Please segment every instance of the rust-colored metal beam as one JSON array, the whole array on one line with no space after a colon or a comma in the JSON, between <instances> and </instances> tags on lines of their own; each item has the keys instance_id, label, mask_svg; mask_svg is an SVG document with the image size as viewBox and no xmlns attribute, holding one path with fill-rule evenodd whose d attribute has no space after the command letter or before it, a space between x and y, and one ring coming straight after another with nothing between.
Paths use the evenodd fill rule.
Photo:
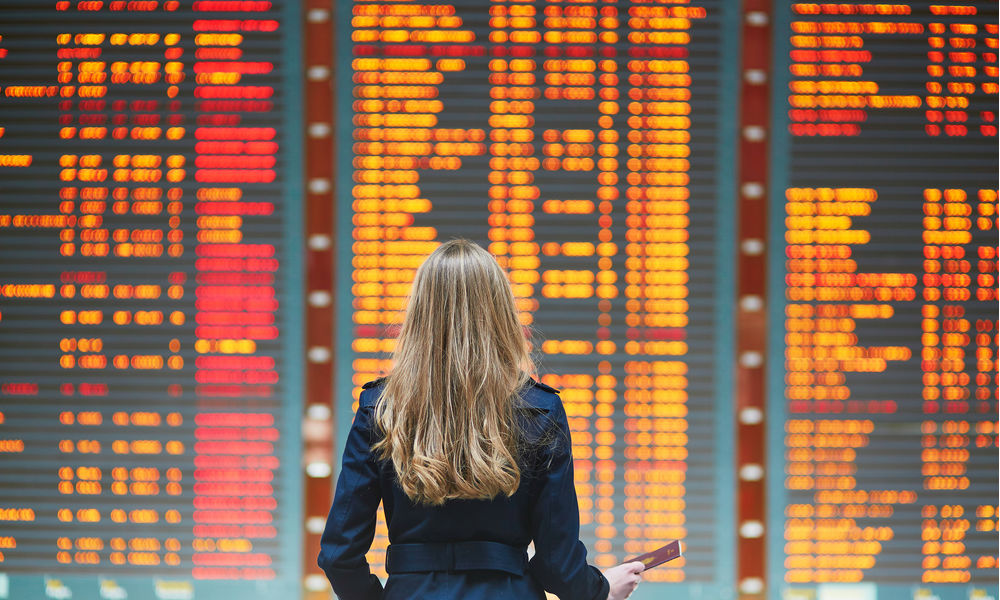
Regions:
<instances>
[{"instance_id":1,"label":"rust-colored metal beam","mask_svg":"<svg viewBox=\"0 0 1000 600\"><path fill-rule=\"evenodd\" d=\"M765 597L768 583L766 577L766 481L764 467L766 463L766 402L765 371L767 329L766 316L766 272L768 249L767 212L770 124L771 41L772 0L744 0L742 12L739 181L738 214L737 348L736 373L737 455L735 460L738 500L737 506L738 588L740 600L758 600Z\"/></svg>"},{"instance_id":2,"label":"rust-colored metal beam","mask_svg":"<svg viewBox=\"0 0 1000 600\"><path fill-rule=\"evenodd\" d=\"M303 527L303 590L305 600L328 600L331 594L328 582L315 561L326 516L332 501L334 444L333 435L333 368L335 364L334 320L334 234L336 217L334 199L334 99L335 48L333 39L334 5L328 0L306 0L303 9L303 101L305 136L304 160L305 194L303 244L305 275L305 413L303 417L304 520Z\"/></svg>"}]
</instances>

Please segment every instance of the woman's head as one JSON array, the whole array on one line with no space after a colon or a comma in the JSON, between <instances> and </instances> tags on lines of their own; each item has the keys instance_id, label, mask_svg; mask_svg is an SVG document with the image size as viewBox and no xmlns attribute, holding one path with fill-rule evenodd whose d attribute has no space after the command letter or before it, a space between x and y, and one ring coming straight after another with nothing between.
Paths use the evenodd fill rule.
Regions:
<instances>
[{"instance_id":1,"label":"woman's head","mask_svg":"<svg viewBox=\"0 0 1000 600\"><path fill-rule=\"evenodd\" d=\"M528 355L522 326L519 321L513 294L505 273L492 255L471 241L459 239L444 243L427 258L417 271L396 350L396 362L410 358L407 354L416 353L448 368L481 371L498 368L514 371L527 367Z\"/></svg>"},{"instance_id":2,"label":"woman's head","mask_svg":"<svg viewBox=\"0 0 1000 600\"><path fill-rule=\"evenodd\" d=\"M524 385L532 365L511 288L503 270L489 253L468 240L453 240L438 247L418 269L394 354L394 365L376 409L376 422L385 436L374 446L382 459L392 459L401 487L413 501L438 505L451 498L490 498L500 493L513 494L521 477L517 464L518 433L513 413L519 388Z\"/></svg>"}]
</instances>

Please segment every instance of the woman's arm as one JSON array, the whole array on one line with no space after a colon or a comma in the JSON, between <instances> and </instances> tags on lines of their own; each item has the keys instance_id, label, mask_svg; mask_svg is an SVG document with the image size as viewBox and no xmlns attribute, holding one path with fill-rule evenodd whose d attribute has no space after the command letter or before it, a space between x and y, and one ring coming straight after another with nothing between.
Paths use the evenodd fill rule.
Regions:
<instances>
[{"instance_id":1,"label":"woman's arm","mask_svg":"<svg viewBox=\"0 0 1000 600\"><path fill-rule=\"evenodd\" d=\"M318 564L324 570L338 598L342 600L381 600L383 588L379 579L372 574L365 556L374 538L377 509L381 499L377 468L370 452L372 437L371 408L362 400L348 436L334 499L322 538Z\"/></svg>"},{"instance_id":2,"label":"woman's arm","mask_svg":"<svg viewBox=\"0 0 1000 600\"><path fill-rule=\"evenodd\" d=\"M554 593L563 600L607 600L609 592L609 583L599 570L587 563L585 546L579 539L579 510L574 481L572 450L567 417L561 401L557 399L555 409L549 413L551 421L550 433L554 438L550 465L542 475L543 483L532 513L532 522L535 553L529 563L530 571L546 590Z\"/></svg>"}]
</instances>

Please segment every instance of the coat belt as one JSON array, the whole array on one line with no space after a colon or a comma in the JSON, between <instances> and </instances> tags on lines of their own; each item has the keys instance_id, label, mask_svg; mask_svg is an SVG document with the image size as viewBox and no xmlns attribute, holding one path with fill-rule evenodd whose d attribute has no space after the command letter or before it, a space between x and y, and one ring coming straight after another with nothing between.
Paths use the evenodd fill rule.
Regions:
<instances>
[{"instance_id":1,"label":"coat belt","mask_svg":"<svg viewBox=\"0 0 1000 600\"><path fill-rule=\"evenodd\" d=\"M518 575L525 574L528 563L526 549L497 542L481 541L450 543L396 543L388 545L386 559L386 569L389 574L440 571L496 570Z\"/></svg>"}]
</instances>

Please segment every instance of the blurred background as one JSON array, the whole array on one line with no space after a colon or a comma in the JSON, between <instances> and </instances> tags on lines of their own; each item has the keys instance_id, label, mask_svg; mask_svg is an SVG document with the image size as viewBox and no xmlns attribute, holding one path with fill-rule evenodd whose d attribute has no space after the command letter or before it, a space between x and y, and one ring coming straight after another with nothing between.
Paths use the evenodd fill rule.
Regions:
<instances>
[{"instance_id":1,"label":"blurred background","mask_svg":"<svg viewBox=\"0 0 1000 600\"><path fill-rule=\"evenodd\" d=\"M573 432L582 532L593 562L602 568L680 538L686 557L649 572L633 598L815 600L997 600L997 2L803 4L780 1L511 0L426 3L401 1L0 1L0 599L326 599L332 593L314 561L360 385L389 371L394 338L414 270L439 241L466 236L488 248L509 271L544 382L561 390ZM369 561L382 577L386 534L381 520Z\"/></svg>"}]
</instances>

